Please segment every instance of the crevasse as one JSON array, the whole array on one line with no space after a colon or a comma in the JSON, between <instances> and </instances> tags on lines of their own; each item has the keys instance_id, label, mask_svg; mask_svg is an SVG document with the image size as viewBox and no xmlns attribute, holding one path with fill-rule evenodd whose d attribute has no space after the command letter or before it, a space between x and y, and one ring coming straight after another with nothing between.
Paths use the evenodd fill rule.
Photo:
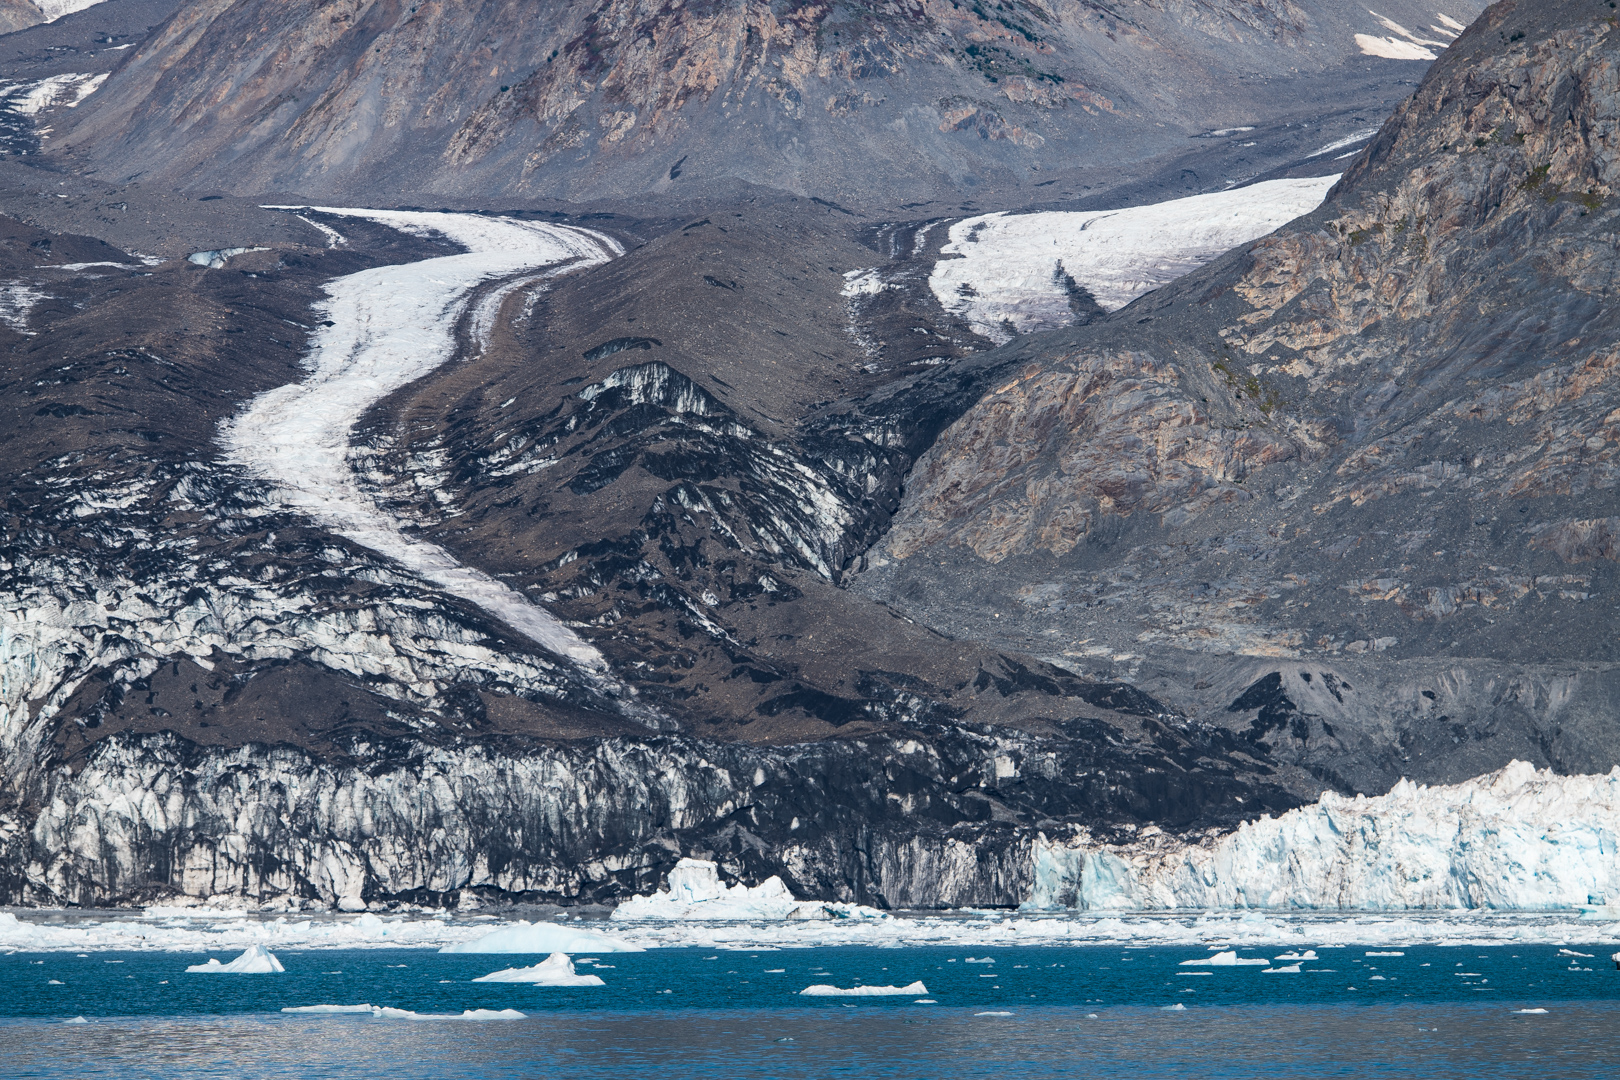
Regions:
<instances>
[{"instance_id":1,"label":"crevasse","mask_svg":"<svg viewBox=\"0 0 1620 1080\"><path fill-rule=\"evenodd\" d=\"M1552 911L1604 905L1620 897L1620 766L1605 775L1560 776L1516 760L1500 770L1454 785L1427 787L1402 780L1387 795L1371 797L1324 793L1316 804L1248 823L1213 841L1192 845L1161 837L1128 846L1040 839L1034 853L1034 885L1026 909L1141 910L1167 909L1454 910Z\"/></svg>"}]
</instances>

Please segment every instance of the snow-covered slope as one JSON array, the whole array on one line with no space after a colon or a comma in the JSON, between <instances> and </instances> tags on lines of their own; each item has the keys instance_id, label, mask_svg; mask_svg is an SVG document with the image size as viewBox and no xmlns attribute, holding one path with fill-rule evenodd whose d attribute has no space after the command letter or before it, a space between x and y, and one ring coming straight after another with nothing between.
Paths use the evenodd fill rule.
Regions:
<instances>
[{"instance_id":1,"label":"snow-covered slope","mask_svg":"<svg viewBox=\"0 0 1620 1080\"><path fill-rule=\"evenodd\" d=\"M464 566L440 547L403 535L400 521L383 511L360 485L350 465L350 432L363 412L387 394L424 375L454 356L456 329L475 289L480 283L545 266L574 270L622 254L622 247L604 234L568 226L468 214L319 208L322 213L365 217L415 235L441 234L468 249L463 254L370 269L340 278L327 286L326 327L315 335L308 379L261 394L243 414L224 424L222 435L230 459L276 485L274 498L488 611L548 649L586 668L602 668L600 654L537 605L485 574Z\"/></svg>"},{"instance_id":2,"label":"snow-covered slope","mask_svg":"<svg viewBox=\"0 0 1620 1080\"><path fill-rule=\"evenodd\" d=\"M1316 804L1249 823L1212 842L1191 846L1154 836L1130 846L1043 844L1035 852L1035 888L1027 907L1035 910L1070 906L1092 910L1143 910L1181 908L1353 910L1483 909L1533 911L1600 906L1620 896L1620 766L1606 775L1561 776L1517 760L1500 770L1457 785L1426 787L1402 781L1385 796L1349 798L1326 792Z\"/></svg>"},{"instance_id":3,"label":"snow-covered slope","mask_svg":"<svg viewBox=\"0 0 1620 1080\"><path fill-rule=\"evenodd\" d=\"M1073 285L1085 290L1104 311L1114 311L1139 296L1209 262L1229 249L1261 237L1318 206L1338 176L1271 181L1226 191L1119 210L1087 212L997 213L965 219L953 225L928 283L944 308L966 318L976 331L1000 343L1010 339L1010 330L1025 333L1058 328L1071 322Z\"/></svg>"}]
</instances>

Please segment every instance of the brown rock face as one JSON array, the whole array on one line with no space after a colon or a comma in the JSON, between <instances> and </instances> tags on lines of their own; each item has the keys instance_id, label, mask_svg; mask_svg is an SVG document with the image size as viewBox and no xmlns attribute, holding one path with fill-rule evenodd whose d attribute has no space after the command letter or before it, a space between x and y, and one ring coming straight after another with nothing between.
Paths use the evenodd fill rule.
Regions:
<instances>
[{"instance_id":1,"label":"brown rock face","mask_svg":"<svg viewBox=\"0 0 1620 1080\"><path fill-rule=\"evenodd\" d=\"M900 515L860 587L953 632L985 635L1078 665L1147 672L1162 662L1165 694L1180 670L1254 665L1217 656L1349 658L1382 654L1381 681L1407 663L1445 662L1462 682L1550 661L1584 663L1587 681L1607 679L1619 645L1613 636L1620 443L1620 323L1613 308L1620 223L1620 74L1614 60L1620 27L1605 3L1497 4L1461 38L1354 164L1320 210L1096 324L1007 346L995 388L945 432L912 473Z\"/></svg>"},{"instance_id":2,"label":"brown rock face","mask_svg":"<svg viewBox=\"0 0 1620 1080\"><path fill-rule=\"evenodd\" d=\"M570 0L543 8L507 0L405 5L395 0L205 0L184 6L142 43L60 142L97 168L157 181L334 195L381 191L593 197L676 191L726 178L849 203L889 204L956 191L1078 195L1133 162L1188 153L1188 136L1236 125L1320 119L1358 106L1376 115L1411 65L1361 58L1352 34L1380 29L1375 19L1322 0L1136 4L1121 13L1073 0L994 4L925 0L880 5L752 0ZM1391 0L1398 18L1432 18L1420 4ZM1069 191L1034 190L1060 175ZM1479 9L1469 0L1453 5L1466 18ZM1246 174L1268 167L1259 149Z\"/></svg>"}]
</instances>

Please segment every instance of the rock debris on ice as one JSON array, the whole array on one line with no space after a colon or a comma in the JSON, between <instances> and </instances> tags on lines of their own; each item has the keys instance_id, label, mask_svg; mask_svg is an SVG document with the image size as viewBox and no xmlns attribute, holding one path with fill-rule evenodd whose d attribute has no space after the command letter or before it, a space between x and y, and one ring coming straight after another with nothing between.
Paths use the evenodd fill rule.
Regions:
<instances>
[{"instance_id":1,"label":"rock debris on ice","mask_svg":"<svg viewBox=\"0 0 1620 1080\"><path fill-rule=\"evenodd\" d=\"M217 959L211 958L204 964L191 965L186 968L187 973L219 973L252 974L281 973L286 970L278 959L261 945L251 945L235 959L222 965Z\"/></svg>"},{"instance_id":2,"label":"rock debris on ice","mask_svg":"<svg viewBox=\"0 0 1620 1080\"><path fill-rule=\"evenodd\" d=\"M1111 211L1018 213L1002 212L965 219L953 225L928 283L943 307L967 319L977 332L999 343L1008 340L1011 332L1028 333L1065 326L1074 318L1072 285L1085 290L1105 312L1121 308L1135 298L1209 262L1231 248L1256 239L1317 207L1338 176L1270 181L1222 192Z\"/></svg>"},{"instance_id":3,"label":"rock debris on ice","mask_svg":"<svg viewBox=\"0 0 1620 1080\"><path fill-rule=\"evenodd\" d=\"M477 983L520 983L541 986L569 987L602 986L605 981L593 974L578 975L569 956L562 952L555 952L539 964L523 968L507 968L473 979Z\"/></svg>"},{"instance_id":4,"label":"rock debris on ice","mask_svg":"<svg viewBox=\"0 0 1620 1080\"><path fill-rule=\"evenodd\" d=\"M1046 844L1036 851L1036 884L1027 910L1056 907L1058 897L1071 896L1085 910L1228 909L1577 911L1593 898L1620 894L1620 766L1606 775L1561 776L1516 760L1502 769L1457 785L1425 787L1402 780L1386 795L1371 798L1324 793L1316 804L1248 823L1215 840L1190 845L1167 838L1133 845ZM1587 910L1600 919L1604 908Z\"/></svg>"},{"instance_id":5,"label":"rock debris on ice","mask_svg":"<svg viewBox=\"0 0 1620 1080\"><path fill-rule=\"evenodd\" d=\"M848 919L885 919L889 916L875 909L854 904L796 900L776 875L756 886L727 886L719 880L717 863L684 857L669 874L667 889L651 895L631 898L615 909L611 917L615 921L762 921Z\"/></svg>"}]
</instances>

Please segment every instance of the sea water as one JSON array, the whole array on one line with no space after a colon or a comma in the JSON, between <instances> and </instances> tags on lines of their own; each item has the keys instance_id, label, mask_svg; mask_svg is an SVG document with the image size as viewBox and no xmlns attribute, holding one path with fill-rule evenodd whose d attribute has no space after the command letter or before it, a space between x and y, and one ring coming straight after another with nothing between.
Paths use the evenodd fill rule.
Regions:
<instances>
[{"instance_id":1,"label":"sea water","mask_svg":"<svg viewBox=\"0 0 1620 1080\"><path fill-rule=\"evenodd\" d=\"M1606 946L1539 945L1316 948L1313 953L1237 948L1232 959L1264 959L1266 964L1185 964L1229 950L1186 947L875 948L849 947L767 950L667 949L573 957L578 973L601 976L600 987L545 987L472 981L497 969L536 963L540 957L444 954L406 949L281 951L282 973L258 975L187 974L205 955L173 952L17 953L0 958L0 1075L11 1077L712 1077L1191 1077L1429 1077L1614 1076L1614 1035L1620 1031L1620 976ZM927 992L900 996L806 997L806 986L904 986L916 982ZM286 1013L288 1007L376 1005L364 1013Z\"/></svg>"}]
</instances>

